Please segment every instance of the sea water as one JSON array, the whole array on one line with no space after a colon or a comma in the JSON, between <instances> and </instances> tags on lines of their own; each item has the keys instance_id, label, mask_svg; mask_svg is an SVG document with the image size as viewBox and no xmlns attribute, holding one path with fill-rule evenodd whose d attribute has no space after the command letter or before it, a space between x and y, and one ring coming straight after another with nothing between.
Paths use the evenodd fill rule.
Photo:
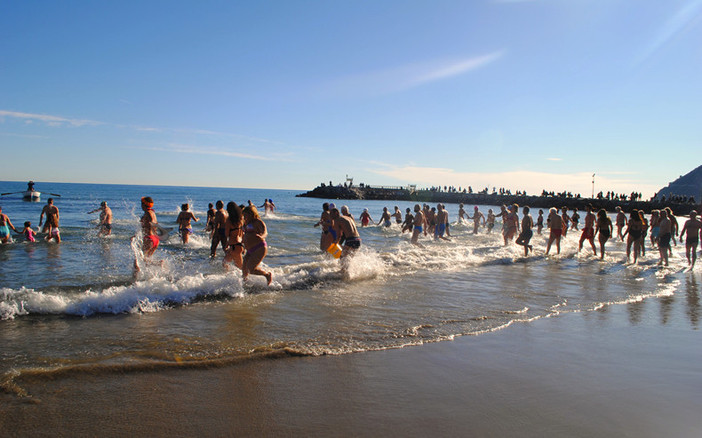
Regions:
<instances>
[{"instance_id":1,"label":"sea water","mask_svg":"<svg viewBox=\"0 0 702 438\"><path fill-rule=\"evenodd\" d=\"M490 235L483 227L473 236L471 224L457 222L458 205L449 204L451 242L422 237L423 249L410 244L410 235L393 222L392 227L358 227L364 244L350 263L348 276L341 275L339 261L319 250L320 228L314 228L326 200L295 197L296 191L181 187L39 183L36 188L44 192L40 202L24 202L19 194L2 197L0 205L18 229L28 219L36 229L42 207L51 192L60 211L61 244L39 240L32 244L16 234L13 243L0 246L0 379L5 389L12 390L14 376L33 373L92 372L183 366L206 366L288 355L325 355L397 348L496 331L516 322L552 317L565 312L591 312L652 298L673 296L683 288L696 287L695 273L687 273L683 246L676 246L669 268L658 267L658 254L647 245L647 254L636 264L626 263L625 244L617 239L609 240L604 261L594 256L586 241L584 250L577 252L580 232L570 231L562 241L560 255L545 255L547 232L533 237L534 252L525 257L521 246L503 244L499 221ZM278 210L263 217L268 229L268 253L263 265L274 274L270 287L263 277L253 277L245 284L238 269L223 270L221 246L215 259L211 261L209 236L204 230L207 205L218 200L260 204L271 197ZM133 269L135 250L130 239L139 232L140 197L152 196L159 224L174 230L162 241L153 258L164 263L146 267L135 279ZM411 208L415 204L401 201L329 201L347 205L356 218L366 207L377 221L384 207ZM182 203L189 203L199 220L188 244L181 243L175 222ZM114 212L113 235L106 237L97 236L98 213L87 214L105 200ZM23 191L24 183L0 182L1 192ZM498 211L496 206L480 206L486 216L488 207Z\"/></svg>"}]
</instances>

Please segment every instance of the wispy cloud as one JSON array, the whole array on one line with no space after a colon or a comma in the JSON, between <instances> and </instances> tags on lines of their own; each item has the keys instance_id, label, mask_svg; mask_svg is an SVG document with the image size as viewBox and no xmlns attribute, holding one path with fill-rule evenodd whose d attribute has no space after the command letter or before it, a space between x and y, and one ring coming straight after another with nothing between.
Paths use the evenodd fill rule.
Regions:
<instances>
[{"instance_id":1,"label":"wispy cloud","mask_svg":"<svg viewBox=\"0 0 702 438\"><path fill-rule=\"evenodd\" d=\"M333 95L346 95L350 96L363 95L377 95L398 92L417 87L422 85L455 77L487 66L498 60L504 55L504 51L496 51L485 55L468 58L445 60L437 60L425 63L408 65L377 71L344 77L326 84L324 92Z\"/></svg>"},{"instance_id":2,"label":"wispy cloud","mask_svg":"<svg viewBox=\"0 0 702 438\"><path fill-rule=\"evenodd\" d=\"M57 126L68 125L77 127L86 126L103 125L104 123L92 120L68 118L64 117L42 114L38 114L10 111L0 110L0 118L6 117L24 120L26 122L30 123L35 122L39 122L47 124L51 126Z\"/></svg>"},{"instance_id":3,"label":"wispy cloud","mask_svg":"<svg viewBox=\"0 0 702 438\"><path fill-rule=\"evenodd\" d=\"M546 160L551 161L556 161L554 162L562 161L562 159L560 158L553 157L550 157L546 158Z\"/></svg>"},{"instance_id":4,"label":"wispy cloud","mask_svg":"<svg viewBox=\"0 0 702 438\"><path fill-rule=\"evenodd\" d=\"M264 156L240 152L235 150L217 147L176 144L169 144L166 146L156 146L132 147L135 149L172 153L208 155L237 158L265 161L292 161L293 153L282 153L271 154Z\"/></svg>"},{"instance_id":5,"label":"wispy cloud","mask_svg":"<svg viewBox=\"0 0 702 438\"><path fill-rule=\"evenodd\" d=\"M702 0L691 0L685 4L671 17L667 20L659 30L656 35L643 50L635 60L637 65L646 61L677 35L683 31L687 27L702 13Z\"/></svg>"}]
</instances>

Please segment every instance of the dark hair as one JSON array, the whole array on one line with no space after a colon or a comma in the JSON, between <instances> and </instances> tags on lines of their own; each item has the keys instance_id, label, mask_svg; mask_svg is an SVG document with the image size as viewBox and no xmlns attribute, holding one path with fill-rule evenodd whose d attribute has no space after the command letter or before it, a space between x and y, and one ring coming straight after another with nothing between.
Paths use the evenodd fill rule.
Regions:
<instances>
[{"instance_id":1,"label":"dark hair","mask_svg":"<svg viewBox=\"0 0 702 438\"><path fill-rule=\"evenodd\" d=\"M185 203L181 205L181 210L183 211L187 211L189 207L190 206L186 203Z\"/></svg>"},{"instance_id":2,"label":"dark hair","mask_svg":"<svg viewBox=\"0 0 702 438\"><path fill-rule=\"evenodd\" d=\"M223 207L224 206L223 201L219 200L217 202L216 200L216 205L217 209L219 209Z\"/></svg>"},{"instance_id":3,"label":"dark hair","mask_svg":"<svg viewBox=\"0 0 702 438\"><path fill-rule=\"evenodd\" d=\"M240 226L243 221L243 215L242 211L239 207L235 202L228 202L226 209L228 213L228 219L232 224L236 226Z\"/></svg>"}]
</instances>

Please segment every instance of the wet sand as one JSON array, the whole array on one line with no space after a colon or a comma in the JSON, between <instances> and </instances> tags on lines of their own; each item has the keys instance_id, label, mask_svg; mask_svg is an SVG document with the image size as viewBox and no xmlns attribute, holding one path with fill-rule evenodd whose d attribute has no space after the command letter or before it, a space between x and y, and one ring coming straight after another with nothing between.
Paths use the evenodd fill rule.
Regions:
<instances>
[{"instance_id":1,"label":"wet sand","mask_svg":"<svg viewBox=\"0 0 702 438\"><path fill-rule=\"evenodd\" d=\"M698 329L700 308L697 292L625 305L609 306L594 312L568 314L527 323L518 323L497 332L416 347L331 357L307 357L252 361L228 367L105 375L83 375L19 382L32 395L24 398L0 393L0 428L5 436L518 436L559 437L568 436L693 437L702 434L702 335Z\"/></svg>"}]
</instances>

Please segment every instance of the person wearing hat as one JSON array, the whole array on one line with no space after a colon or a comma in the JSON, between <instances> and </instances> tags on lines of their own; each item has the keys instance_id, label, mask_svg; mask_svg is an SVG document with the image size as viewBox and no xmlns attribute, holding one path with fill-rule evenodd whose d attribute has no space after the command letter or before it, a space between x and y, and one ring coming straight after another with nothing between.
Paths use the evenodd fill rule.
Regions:
<instances>
[{"instance_id":1,"label":"person wearing hat","mask_svg":"<svg viewBox=\"0 0 702 438\"><path fill-rule=\"evenodd\" d=\"M102 201L99 208L98 208L87 213L90 214L100 211L99 226L98 224L99 229L98 236L106 235L104 236L111 235L113 216L112 211L110 207L108 207L106 201Z\"/></svg>"},{"instance_id":2,"label":"person wearing hat","mask_svg":"<svg viewBox=\"0 0 702 438\"><path fill-rule=\"evenodd\" d=\"M687 232L687 237L685 242L687 259L691 269L693 268L697 257L696 253L702 228L702 223L697 218L697 213L694 209L690 214L690 218L685 223L680 233L680 240L682 240L683 234Z\"/></svg>"}]
</instances>

